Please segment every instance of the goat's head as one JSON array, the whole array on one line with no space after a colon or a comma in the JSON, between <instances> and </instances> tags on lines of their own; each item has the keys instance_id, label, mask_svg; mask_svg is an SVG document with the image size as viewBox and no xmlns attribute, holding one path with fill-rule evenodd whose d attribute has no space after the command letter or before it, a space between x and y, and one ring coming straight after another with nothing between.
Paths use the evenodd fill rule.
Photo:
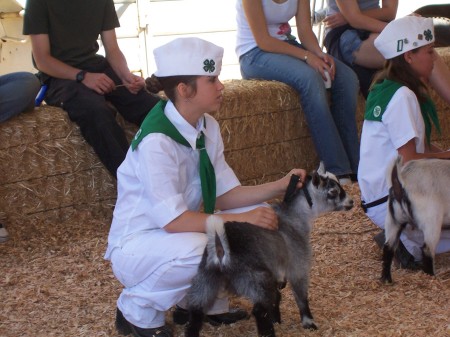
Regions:
<instances>
[{"instance_id":1,"label":"goat's head","mask_svg":"<svg viewBox=\"0 0 450 337\"><path fill-rule=\"evenodd\" d=\"M331 173L324 170L322 161L319 168L306 177L302 189L296 189L299 177L293 176L286 192L283 204L286 207L297 212L314 217L327 212L349 210L353 207L354 203L352 198L348 196L346 192L339 183L338 179Z\"/></svg>"},{"instance_id":2,"label":"goat's head","mask_svg":"<svg viewBox=\"0 0 450 337\"><path fill-rule=\"evenodd\" d=\"M311 199L318 214L334 211L350 210L354 204L353 200L345 191L334 174L325 171L322 161L319 168L311 173L309 180L305 187L311 196Z\"/></svg>"}]
</instances>

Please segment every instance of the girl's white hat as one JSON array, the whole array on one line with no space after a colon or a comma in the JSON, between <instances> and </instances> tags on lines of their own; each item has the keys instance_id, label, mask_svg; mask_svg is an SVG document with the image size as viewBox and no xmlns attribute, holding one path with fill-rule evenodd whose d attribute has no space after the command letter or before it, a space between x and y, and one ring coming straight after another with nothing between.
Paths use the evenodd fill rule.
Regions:
<instances>
[{"instance_id":1,"label":"girl's white hat","mask_svg":"<svg viewBox=\"0 0 450 337\"><path fill-rule=\"evenodd\" d=\"M387 59L391 59L408 51L433 43L435 39L434 36L434 28L432 18L427 18L415 16L406 16L392 21L388 24L374 41L374 45L383 56Z\"/></svg>"},{"instance_id":2,"label":"girl's white hat","mask_svg":"<svg viewBox=\"0 0 450 337\"><path fill-rule=\"evenodd\" d=\"M154 49L153 53L155 59L157 70L154 75L160 77L187 75L196 75L217 76L220 74L224 49L212 43L199 38L191 37L187 38L178 38L166 44Z\"/></svg>"}]
</instances>

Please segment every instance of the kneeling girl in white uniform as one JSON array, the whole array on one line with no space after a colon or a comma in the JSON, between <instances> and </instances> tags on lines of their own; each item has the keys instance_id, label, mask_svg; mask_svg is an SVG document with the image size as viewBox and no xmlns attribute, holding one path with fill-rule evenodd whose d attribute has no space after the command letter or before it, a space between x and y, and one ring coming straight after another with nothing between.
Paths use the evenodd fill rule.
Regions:
<instances>
[{"instance_id":1,"label":"kneeling girl in white uniform","mask_svg":"<svg viewBox=\"0 0 450 337\"><path fill-rule=\"evenodd\" d=\"M117 171L118 197L114 212L105 258L111 261L113 272L124 288L117 302L116 326L121 333L132 333L136 336L172 336L171 330L165 323L165 313L173 306L182 304L192 278L196 273L206 244L205 221L209 214L218 211L225 221L244 221L273 230L277 230L277 217L273 210L262 203L275 197L282 196L288 185L291 174L298 174L303 182L307 172L301 169L294 169L280 180L257 186L242 186L233 171L225 161L223 143L218 122L209 113L216 111L221 106L223 85L218 78L221 68L223 48L197 38L181 38L155 49L154 54L157 70L151 80L147 79L148 88L157 91L163 89L169 101L162 100L151 110L135 137L124 161ZM247 317L247 313L229 311L228 298L219 298L207 314L218 323L229 323ZM204 212L200 211L203 202Z\"/></svg>"},{"instance_id":2,"label":"kneeling girl in white uniform","mask_svg":"<svg viewBox=\"0 0 450 337\"><path fill-rule=\"evenodd\" d=\"M450 158L450 151L444 151L430 143L431 131L435 129L440 132L439 123L434 105L429 96L427 89L427 80L433 69L436 53L433 48L434 34L432 19L413 16L408 16L389 23L375 41L375 46L387 60L384 69L375 79L367 100L365 115L361 138L360 159L358 174L362 203L368 217L378 226L383 229L387 211L387 197L389 189L387 175L391 164L398 155L402 156L404 162L415 159L428 158ZM423 234L408 225L402 233L399 251L406 249L405 253L397 256L402 267L414 269L420 267L417 263L422 257L421 248L423 244ZM450 251L450 231L442 231L436 254Z\"/></svg>"}]
</instances>

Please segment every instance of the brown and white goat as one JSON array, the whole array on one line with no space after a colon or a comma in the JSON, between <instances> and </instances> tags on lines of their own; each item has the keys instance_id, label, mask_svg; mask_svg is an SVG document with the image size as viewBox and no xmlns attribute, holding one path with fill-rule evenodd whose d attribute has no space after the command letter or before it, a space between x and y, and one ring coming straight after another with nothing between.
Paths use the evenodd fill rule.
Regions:
<instances>
[{"instance_id":1,"label":"brown and white goat","mask_svg":"<svg viewBox=\"0 0 450 337\"><path fill-rule=\"evenodd\" d=\"M381 280L385 283L392 283L391 267L393 256L398 244L401 233L407 224L418 230L422 230L424 237L424 244L422 248L423 263L423 272L434 276L434 260L436 248L443 228L449 229L450 219L450 161L441 159L427 159L413 160L403 164L400 155L394 162L391 173L391 187L389 191L388 204L388 210L385 223L385 231L386 241L383 248L383 263Z\"/></svg>"},{"instance_id":2,"label":"brown and white goat","mask_svg":"<svg viewBox=\"0 0 450 337\"><path fill-rule=\"evenodd\" d=\"M259 336L271 337L275 336L273 322L281 322L279 307L281 296L280 289L290 282L300 313L302 325L305 329L318 329L310 311L308 299L309 277L311 261L310 234L313 221L319 215L333 211L350 210L353 206L353 200L349 197L333 175L325 173L322 166L306 178L303 188L298 191L295 187L298 180L291 182L283 202L273 206L279 218L279 230L267 230L248 223L236 222L223 222L220 217L214 216L209 217L207 223L208 243L198 270L187 296L189 315L189 320L185 330L185 337L198 337L201 328L204 312L213 302L221 289L225 289L232 293L246 297L254 303L252 313L255 317Z\"/></svg>"}]
</instances>

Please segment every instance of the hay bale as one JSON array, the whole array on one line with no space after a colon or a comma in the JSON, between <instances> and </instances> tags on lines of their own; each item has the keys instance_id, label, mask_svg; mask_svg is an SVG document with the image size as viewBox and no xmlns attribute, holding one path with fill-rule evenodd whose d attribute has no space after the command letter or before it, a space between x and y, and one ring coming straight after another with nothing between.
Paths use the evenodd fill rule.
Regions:
<instances>
[{"instance_id":1,"label":"hay bale","mask_svg":"<svg viewBox=\"0 0 450 337\"><path fill-rule=\"evenodd\" d=\"M235 171L241 181L245 184L253 184L273 180L285 174L293 167L300 167L312 169L317 165L318 161L305 119L300 107L298 94L292 88L285 84L273 81L252 81L233 80L225 82L224 99L222 106L213 116L219 121L224 142L226 160Z\"/></svg>"},{"instance_id":2,"label":"hay bale","mask_svg":"<svg viewBox=\"0 0 450 337\"><path fill-rule=\"evenodd\" d=\"M433 131L432 137L432 141L437 142L442 148L446 149L450 148L450 105L442 100L434 91L431 91L431 98L435 103L439 118L441 129L441 135L440 135ZM445 48L436 48L436 50L442 58L449 68L450 66L450 47Z\"/></svg>"},{"instance_id":3,"label":"hay bale","mask_svg":"<svg viewBox=\"0 0 450 337\"><path fill-rule=\"evenodd\" d=\"M78 126L70 121L66 112L59 108L44 105L31 113L24 113L0 125L0 155L4 159L0 164L0 209L5 211L7 218L27 217L31 219L51 221L60 221L68 218L78 210L91 209L93 217L111 216L111 212L116 196L116 183L102 164L92 149L81 136ZM224 101L221 109L214 114L220 123L225 145L225 155L228 161L244 184L252 184L270 181L277 178L293 167L313 167L307 163L317 160L300 108L297 94L289 86L276 82L250 81L230 81L225 84ZM124 121L119 114L118 119L130 140L138 128Z\"/></svg>"},{"instance_id":4,"label":"hay bale","mask_svg":"<svg viewBox=\"0 0 450 337\"><path fill-rule=\"evenodd\" d=\"M71 122L66 113L61 109L48 106L43 106L30 113L25 113L3 123L0 127L0 155L3 160L0 163L0 209L4 211L9 218L29 216L47 218L51 212L58 221L75 208L94 206L93 210L103 210L102 203L113 205L116 197L115 186L115 181L104 167L94 152L81 135L78 126Z\"/></svg>"}]
</instances>

